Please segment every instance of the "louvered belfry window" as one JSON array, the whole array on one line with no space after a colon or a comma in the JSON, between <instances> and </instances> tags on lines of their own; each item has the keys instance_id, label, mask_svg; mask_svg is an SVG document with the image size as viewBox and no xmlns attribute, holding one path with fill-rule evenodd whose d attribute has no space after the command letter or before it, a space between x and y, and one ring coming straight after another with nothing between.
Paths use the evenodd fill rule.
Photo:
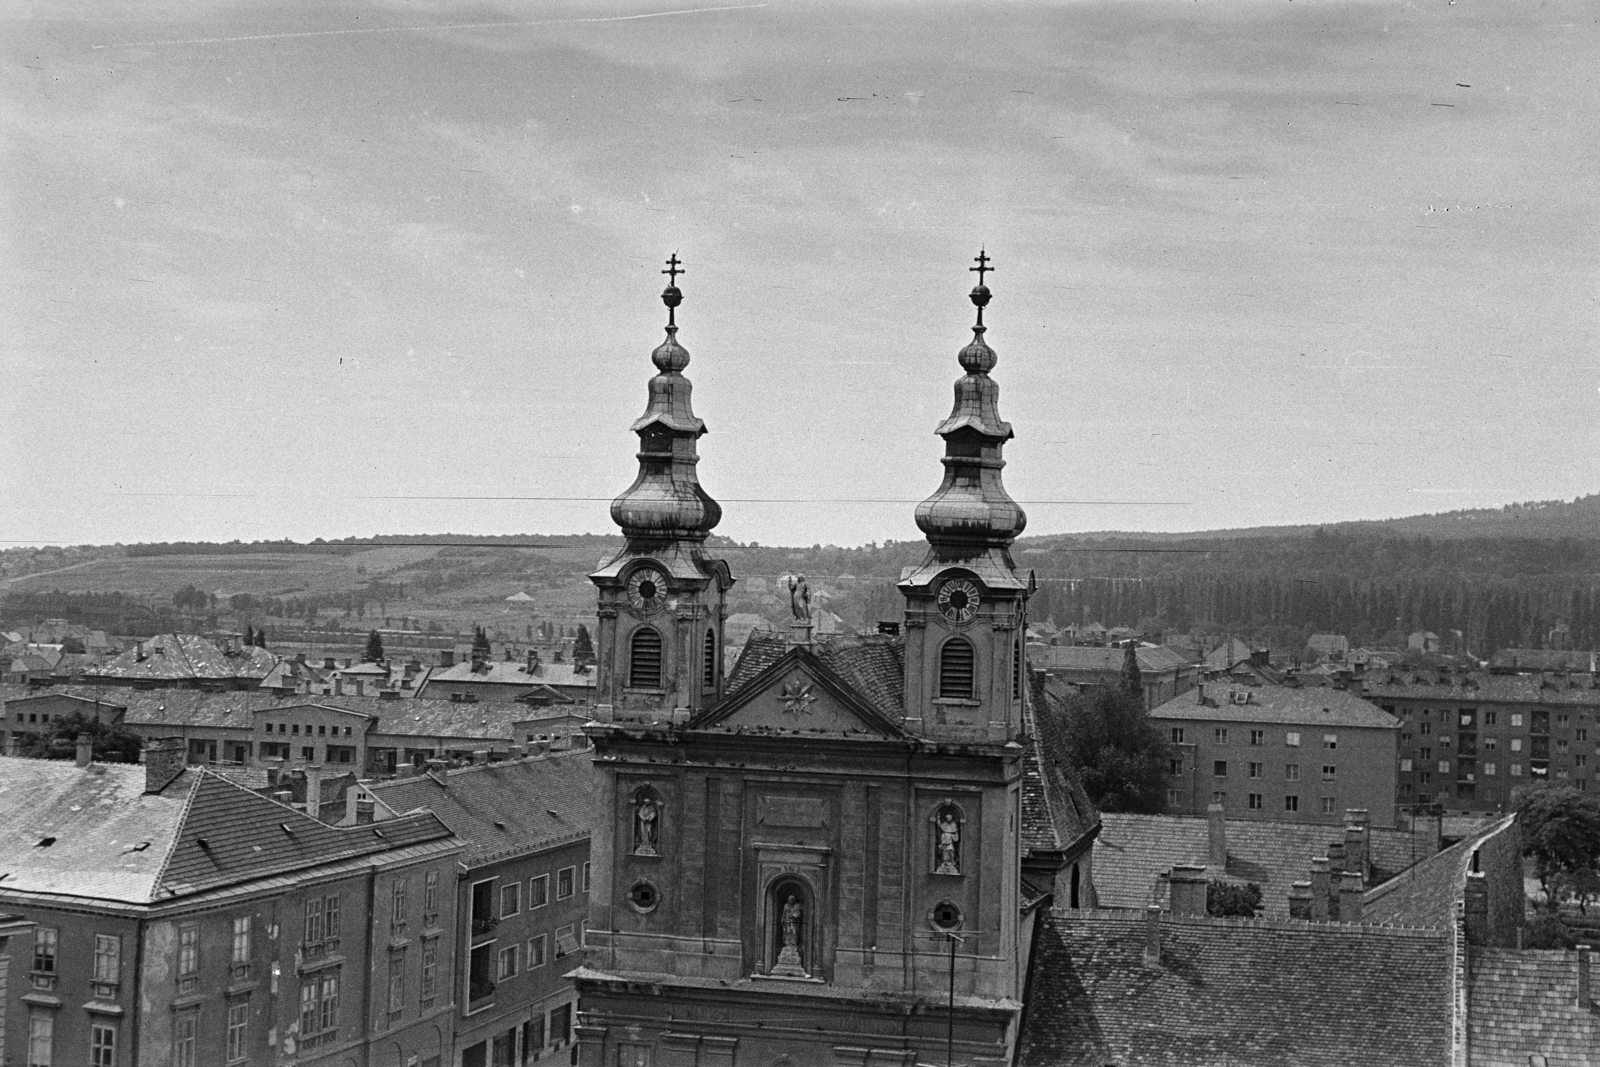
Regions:
<instances>
[{"instance_id":1,"label":"louvered belfry window","mask_svg":"<svg viewBox=\"0 0 1600 1067\"><path fill-rule=\"evenodd\" d=\"M643 627L634 633L631 642L629 684L630 688L660 688L662 684L662 640L658 631L649 627Z\"/></svg>"},{"instance_id":2,"label":"louvered belfry window","mask_svg":"<svg viewBox=\"0 0 1600 1067\"><path fill-rule=\"evenodd\" d=\"M715 629L707 629L705 636L703 674L703 689L715 689L717 677L716 661L717 657L716 638Z\"/></svg>"},{"instance_id":3,"label":"louvered belfry window","mask_svg":"<svg viewBox=\"0 0 1600 1067\"><path fill-rule=\"evenodd\" d=\"M941 698L954 698L969 699L973 697L974 687L974 648L965 638L951 639L942 649L940 660L939 694Z\"/></svg>"}]
</instances>

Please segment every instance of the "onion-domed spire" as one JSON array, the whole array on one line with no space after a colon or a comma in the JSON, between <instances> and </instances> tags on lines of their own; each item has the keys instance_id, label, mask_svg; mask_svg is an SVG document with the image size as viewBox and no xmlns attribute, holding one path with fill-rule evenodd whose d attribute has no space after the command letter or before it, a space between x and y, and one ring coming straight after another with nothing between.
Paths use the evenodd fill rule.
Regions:
<instances>
[{"instance_id":1,"label":"onion-domed spire","mask_svg":"<svg viewBox=\"0 0 1600 1067\"><path fill-rule=\"evenodd\" d=\"M647 410L630 428L640 436L639 473L632 485L612 502L610 514L628 539L703 541L721 519L721 508L698 484L696 440L708 431L703 422L692 413L690 382L682 373L690 361L690 354L678 341L675 311L684 298L675 283L678 274L685 273L675 253L667 262L668 285L660 297L670 313L664 341L650 355L659 373L650 380Z\"/></svg>"},{"instance_id":2,"label":"onion-domed spire","mask_svg":"<svg viewBox=\"0 0 1600 1067\"><path fill-rule=\"evenodd\" d=\"M984 310L993 296L984 282L984 273L994 270L982 249L973 269L980 277L969 297L978 310L973 339L957 356L966 374L956 382L953 412L935 430L946 442L944 481L936 492L917 507L914 519L944 560L986 554L990 548L1006 548L1026 527L1026 514L1006 492L1001 479L1003 444L1014 436L1010 424L1001 419L998 410L998 385L988 376L998 358L985 339Z\"/></svg>"}]
</instances>

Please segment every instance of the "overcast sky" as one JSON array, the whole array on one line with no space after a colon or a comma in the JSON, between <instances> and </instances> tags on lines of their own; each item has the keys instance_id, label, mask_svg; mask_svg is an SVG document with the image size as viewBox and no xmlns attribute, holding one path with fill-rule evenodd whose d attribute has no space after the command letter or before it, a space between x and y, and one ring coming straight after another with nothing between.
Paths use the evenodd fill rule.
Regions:
<instances>
[{"instance_id":1,"label":"overcast sky","mask_svg":"<svg viewBox=\"0 0 1600 1067\"><path fill-rule=\"evenodd\" d=\"M1173 530L1381 517L1600 491L1597 206L1600 31L1592 4L1222 2L641 4L96 0L5 4L0 317L0 540L61 542L332 537L397 532L612 532L604 501L629 485L652 348L661 340L660 262L675 249L687 264L680 321L701 418L701 482L726 505L720 533L770 544L915 539L911 505L939 484L942 419L972 319L970 259L985 245L997 266L989 315L1003 414L1015 427L1005 482L1030 513L1029 534L1115 528Z\"/></svg>"}]
</instances>

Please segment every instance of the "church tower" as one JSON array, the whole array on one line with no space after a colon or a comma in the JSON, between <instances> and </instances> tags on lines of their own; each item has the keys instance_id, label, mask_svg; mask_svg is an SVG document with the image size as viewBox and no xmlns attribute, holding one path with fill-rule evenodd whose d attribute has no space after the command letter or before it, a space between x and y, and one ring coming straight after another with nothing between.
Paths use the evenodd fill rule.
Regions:
<instances>
[{"instance_id":1,"label":"church tower","mask_svg":"<svg viewBox=\"0 0 1600 1067\"><path fill-rule=\"evenodd\" d=\"M709 431L691 408L691 383L683 374L691 355L677 340L676 310L683 298L675 277L684 272L675 253L668 261L669 284L661 295L669 313L665 340L650 355L659 372L650 380L646 412L630 426L639 438L639 471L632 485L612 502L610 513L626 539L620 552L589 577L598 588L596 718L600 721L685 721L720 698L723 684L722 655L727 593L734 581L725 562L709 558L703 543L721 518L721 506L701 488L696 474L698 439Z\"/></svg>"},{"instance_id":2,"label":"church tower","mask_svg":"<svg viewBox=\"0 0 1600 1067\"><path fill-rule=\"evenodd\" d=\"M899 587L906 600L905 706L922 712L919 733L941 739L1008 741L1022 731L1026 606L1031 582L1019 576L1009 548L1026 524L1026 515L1002 485L1003 445L1014 436L1010 424L999 418L998 385L989 375L998 358L985 339L984 310L992 298L983 276L994 269L982 250L973 269L980 277L969 297L978 311L972 340L957 356L966 374L956 382L953 411L934 431L945 439L944 476L939 489L916 508L915 520L930 544L923 562L903 575Z\"/></svg>"}]
</instances>

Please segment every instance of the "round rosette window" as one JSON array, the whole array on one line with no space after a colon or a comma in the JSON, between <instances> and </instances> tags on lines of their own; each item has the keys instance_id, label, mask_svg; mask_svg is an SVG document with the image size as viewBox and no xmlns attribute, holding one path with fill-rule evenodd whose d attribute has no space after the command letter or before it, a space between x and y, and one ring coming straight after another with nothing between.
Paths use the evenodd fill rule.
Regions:
<instances>
[{"instance_id":1,"label":"round rosette window","mask_svg":"<svg viewBox=\"0 0 1600 1067\"><path fill-rule=\"evenodd\" d=\"M930 922L935 929L942 931L952 931L959 930L964 922L964 916L959 906L948 900L941 900L932 910L929 915Z\"/></svg>"},{"instance_id":2,"label":"round rosette window","mask_svg":"<svg viewBox=\"0 0 1600 1067\"><path fill-rule=\"evenodd\" d=\"M639 913L650 913L660 904L660 892L654 884L646 880L641 880L633 885L628 892L627 899L630 906Z\"/></svg>"}]
</instances>

